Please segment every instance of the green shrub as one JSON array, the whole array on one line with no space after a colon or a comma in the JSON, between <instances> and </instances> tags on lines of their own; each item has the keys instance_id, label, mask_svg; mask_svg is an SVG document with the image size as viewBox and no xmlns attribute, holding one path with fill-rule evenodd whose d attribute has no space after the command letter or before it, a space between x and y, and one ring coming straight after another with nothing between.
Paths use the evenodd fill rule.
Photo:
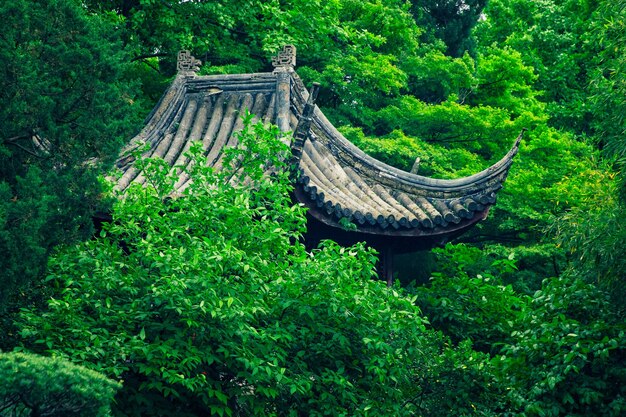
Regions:
<instances>
[{"instance_id":1,"label":"green shrub","mask_svg":"<svg viewBox=\"0 0 626 417\"><path fill-rule=\"evenodd\" d=\"M517 294L510 285L503 285L500 276L504 274L514 272L516 267L513 256L502 259L490 259L479 249L463 245L449 245L442 249L435 249L439 271L433 272L429 285L409 289L417 296L416 301L434 328L444 332L456 343L469 339L478 351L497 353L500 345L510 339L510 334L515 328L515 323L527 307L527 297ZM480 265L487 271L480 275Z\"/></svg>"},{"instance_id":2,"label":"green shrub","mask_svg":"<svg viewBox=\"0 0 626 417\"><path fill-rule=\"evenodd\" d=\"M110 406L114 395L121 385L94 371L75 365L61 358L50 358L21 352L0 353L0 416L15 417L29 416L74 417L101 417L110 416Z\"/></svg>"},{"instance_id":3,"label":"green shrub","mask_svg":"<svg viewBox=\"0 0 626 417\"><path fill-rule=\"evenodd\" d=\"M63 250L51 259L48 283L56 292L44 309L23 310L20 326L23 343L33 349L65 355L76 362L124 380L115 411L124 416L300 416L406 416L427 413L432 416L460 415L476 408L489 409L489 374L482 368L460 366L472 352L452 350L443 335L428 329L413 299L373 278L376 254L360 245L345 249L329 241L310 253L299 240L305 224L304 208L291 202L287 167L288 148L276 139L276 131L266 131L260 125L238 137L244 149L234 150L225 162L243 160L243 166L215 174L199 156L191 173L193 182L182 197L168 198L174 180L161 160L147 163L144 173L154 187L135 187L116 205L112 221L98 239ZM463 396L456 381L465 376L474 382ZM264 174L273 165L273 175Z\"/></svg>"},{"instance_id":4,"label":"green shrub","mask_svg":"<svg viewBox=\"0 0 626 417\"><path fill-rule=\"evenodd\" d=\"M536 292L527 311L515 324L516 329L512 334L513 341L502 348L501 355L494 359L494 365L498 368L502 383L506 389L514 411L511 415L524 416L559 417L563 416L616 417L626 414L626 327L612 312L608 296L593 286L578 279L556 278L545 281L542 290Z\"/></svg>"}]
</instances>

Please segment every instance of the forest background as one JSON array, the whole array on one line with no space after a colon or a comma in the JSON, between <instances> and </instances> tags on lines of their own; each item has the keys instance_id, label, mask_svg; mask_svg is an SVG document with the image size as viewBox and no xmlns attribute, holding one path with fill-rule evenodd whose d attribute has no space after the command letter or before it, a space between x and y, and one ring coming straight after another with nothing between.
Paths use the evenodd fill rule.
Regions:
<instances>
[{"instance_id":1,"label":"forest background","mask_svg":"<svg viewBox=\"0 0 626 417\"><path fill-rule=\"evenodd\" d=\"M626 414L626 337L624 321L625 214L626 4L624 0L261 1L73 0L16 0L2 3L0 122L0 327L0 415L226 415L621 416ZM376 256L365 247L341 248L330 242L310 253L298 241L305 228L303 210L290 202L288 177L263 178L257 161L249 161L245 174L257 182L255 194L228 185L212 172L196 168L193 198L166 201L170 181L158 161L142 162L156 187L132 191L121 202L100 178L111 170L113 161L174 76L176 51L186 48L203 61L200 74L268 71L271 57L288 42L298 47L298 73L306 83L321 82L320 107L345 136L376 158L407 171L419 156L420 174L446 179L477 173L502 156L522 128L528 129L507 181L488 219L450 246L400 260L405 266L394 289L372 279ZM280 165L284 154L274 130L250 126L240 139L270 163ZM92 216L104 211L113 213L113 219L94 240Z\"/></svg>"}]
</instances>

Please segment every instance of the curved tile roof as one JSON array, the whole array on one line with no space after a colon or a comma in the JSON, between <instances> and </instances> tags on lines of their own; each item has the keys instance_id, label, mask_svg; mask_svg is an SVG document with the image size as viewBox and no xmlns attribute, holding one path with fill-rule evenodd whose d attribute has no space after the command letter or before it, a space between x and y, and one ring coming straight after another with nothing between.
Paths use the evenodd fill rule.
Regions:
<instances>
[{"instance_id":1,"label":"curved tile roof","mask_svg":"<svg viewBox=\"0 0 626 417\"><path fill-rule=\"evenodd\" d=\"M419 236L436 236L460 231L485 218L506 178L522 136L518 137L510 151L499 161L485 170L468 177L450 180L434 179L399 170L370 157L347 140L314 105L315 91L310 95L295 72L289 57L282 59L274 72L237 75L198 76L184 66L152 112L145 127L129 144L127 152L146 142L150 146L145 156L159 156L172 166L187 166L191 161L184 155L193 141L200 141L211 166L221 169L224 147L237 146L236 132L244 127L240 116L246 109L257 119L277 124L281 130L295 132L292 149L300 170L295 186L295 197L308 207L310 215L327 225L341 227L340 221L344 218L354 223L360 232L379 235ZM132 164L132 156L118 159L118 166L123 172L116 186L123 191L133 182L142 184L146 180ZM182 171L175 188L182 191L191 179Z\"/></svg>"}]
</instances>

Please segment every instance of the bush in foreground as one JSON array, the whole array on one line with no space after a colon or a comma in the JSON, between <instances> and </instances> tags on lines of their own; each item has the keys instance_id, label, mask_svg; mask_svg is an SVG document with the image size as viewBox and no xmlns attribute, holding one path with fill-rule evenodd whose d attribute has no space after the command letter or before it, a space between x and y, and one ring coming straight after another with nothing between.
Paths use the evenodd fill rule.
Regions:
<instances>
[{"instance_id":1,"label":"bush in foreground","mask_svg":"<svg viewBox=\"0 0 626 417\"><path fill-rule=\"evenodd\" d=\"M119 384L94 371L75 365L61 358L49 358L26 353L14 352L12 353L0 353L0 416L23 417L29 416L76 417L103 417L110 416L110 408L115 392L120 388Z\"/></svg>"},{"instance_id":2,"label":"bush in foreground","mask_svg":"<svg viewBox=\"0 0 626 417\"><path fill-rule=\"evenodd\" d=\"M181 196L170 197L176 179L159 160L146 163L144 173L151 186L133 188L115 205L113 220L98 239L61 251L51 260L48 284L57 289L44 311L23 311L20 325L23 343L31 349L58 354L124 381L116 409L122 415L334 416L474 415L477 408L486 416L490 408L481 403L492 393L490 373L481 365L486 359L467 350L451 351L440 333L426 330L425 321L413 300L373 279L375 254L361 245L345 249L329 241L309 254L300 241L305 225L304 209L290 200L288 149L276 138L277 133L258 126L239 135L240 147L224 157L225 171L215 174L197 154L189 172L193 182ZM468 355L475 365L462 365ZM460 392L457 381L466 380Z\"/></svg>"}]
</instances>

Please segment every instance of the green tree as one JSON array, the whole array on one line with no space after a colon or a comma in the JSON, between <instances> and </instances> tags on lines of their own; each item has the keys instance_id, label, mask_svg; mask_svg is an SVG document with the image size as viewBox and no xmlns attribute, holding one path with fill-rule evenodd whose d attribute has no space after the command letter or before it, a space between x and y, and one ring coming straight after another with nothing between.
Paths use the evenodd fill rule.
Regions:
<instances>
[{"instance_id":1,"label":"green tree","mask_svg":"<svg viewBox=\"0 0 626 417\"><path fill-rule=\"evenodd\" d=\"M500 355L494 359L494 364L498 369L512 406L512 415L557 417L564 416L605 416L618 417L626 413L626 370L624 363L626 348L626 334L623 322L616 317L605 293L575 277L547 279L540 290L533 295L528 311L515 322L515 330L511 335L513 342L504 345Z\"/></svg>"},{"instance_id":2,"label":"green tree","mask_svg":"<svg viewBox=\"0 0 626 417\"><path fill-rule=\"evenodd\" d=\"M609 294L584 281L569 271L559 278L547 278L532 296L522 295L509 286L501 286L498 276L515 276L519 272L510 258L499 259L485 256L485 251L463 245L449 246L438 252L438 272L434 273L430 285L413 289L432 326L448 335L461 346L471 340L476 349L489 351L493 356L491 363L497 382L505 394L499 416L621 416L626 410L626 401L624 357L626 350L625 326L614 304L609 302ZM471 278L468 272L483 268L483 273Z\"/></svg>"},{"instance_id":3,"label":"green tree","mask_svg":"<svg viewBox=\"0 0 626 417\"><path fill-rule=\"evenodd\" d=\"M503 1L499 0L491 0L484 11L486 18L477 25L475 35L482 49L491 47L495 44L501 47L505 45L521 53L525 64L533 68L537 77L533 85L535 91L540 92L541 100L545 103L550 125L555 127L573 132L578 135L593 135L591 108L587 90L599 50L598 44L591 39L590 32L596 18L594 12L599 2L584 0L568 0L564 1L544 0L530 2L522 0Z\"/></svg>"},{"instance_id":4,"label":"green tree","mask_svg":"<svg viewBox=\"0 0 626 417\"><path fill-rule=\"evenodd\" d=\"M114 33L113 27L96 17L87 15L73 0L18 1L2 2L0 10L5 25L0 40L0 72L3 82L0 94L0 122L3 127L0 137L0 291L0 310L4 309L6 300L23 292L33 280L42 274L47 257L55 245L79 240L91 236L93 211L100 203L100 188L96 178L102 167L110 167L125 136L133 113L132 88L122 80L124 55Z\"/></svg>"},{"instance_id":5,"label":"green tree","mask_svg":"<svg viewBox=\"0 0 626 417\"><path fill-rule=\"evenodd\" d=\"M411 0L411 10L419 26L426 29L424 40L432 43L433 37L444 42L447 48L446 53L451 56L460 57L467 51L472 51L474 46L471 31L481 17L482 11L488 2L487 0L445 0L441 1L425 0Z\"/></svg>"},{"instance_id":6,"label":"green tree","mask_svg":"<svg viewBox=\"0 0 626 417\"><path fill-rule=\"evenodd\" d=\"M110 410L114 395L121 385L91 370L73 364L60 358L50 358L19 352L0 353L0 417L35 417L39 416L62 417L106 417L111 415Z\"/></svg>"},{"instance_id":7,"label":"green tree","mask_svg":"<svg viewBox=\"0 0 626 417\"><path fill-rule=\"evenodd\" d=\"M239 136L240 148L229 155L226 170L216 175L198 158L191 173L193 182L182 196L169 198L175 178L161 160L143 165L152 187L134 187L115 205L112 222L97 239L63 250L51 259L48 283L55 291L46 308L23 310L20 327L23 344L34 350L57 354L125 382L117 399L116 412L125 415L266 415L270 416L321 415L470 415L479 408L487 415L499 396L484 356L467 349L451 350L442 335L426 330L426 324L413 300L373 278L375 254L359 245L346 249L330 242L308 254L299 240L305 225L303 208L291 202L287 164L288 148L275 138L276 131L267 132L260 126ZM470 368L461 366L466 357L475 359Z\"/></svg>"},{"instance_id":8,"label":"green tree","mask_svg":"<svg viewBox=\"0 0 626 417\"><path fill-rule=\"evenodd\" d=\"M504 277L517 272L513 252L506 258L502 259L488 251L460 244L462 245L448 245L442 249L434 249L438 269L433 272L429 284L410 288L410 292L417 296L416 302L428 318L430 323L435 329L443 331L455 343L470 341L475 350L493 354L498 354L502 344L510 341L510 334L515 328L515 323L526 311L528 302L526 297L517 293L511 285L503 285Z\"/></svg>"},{"instance_id":9,"label":"green tree","mask_svg":"<svg viewBox=\"0 0 626 417\"><path fill-rule=\"evenodd\" d=\"M594 121L601 147L605 149L609 157L617 159L619 168L623 173L623 166L626 159L626 146L624 140L624 135L626 127L624 96L626 92L626 60L624 56L626 49L626 42L622 36L626 27L626 2L620 1L603 1L598 9L592 38L600 47L600 61L594 72L591 85Z\"/></svg>"},{"instance_id":10,"label":"green tree","mask_svg":"<svg viewBox=\"0 0 626 417\"><path fill-rule=\"evenodd\" d=\"M570 264L577 275L610 290L616 306L624 313L624 267L626 233L622 221L626 210L624 166L626 151L623 135L626 128L624 116L624 103L626 63L623 57L626 46L622 35L626 22L626 2L602 2L596 12L591 37L601 50L590 88L590 102L594 117L593 123L597 135L595 139L602 150L603 160L597 163L601 168L601 175L590 176L582 198L572 209L555 220L552 229L558 241L569 253Z\"/></svg>"},{"instance_id":11,"label":"green tree","mask_svg":"<svg viewBox=\"0 0 626 417\"><path fill-rule=\"evenodd\" d=\"M270 59L284 44L291 43L298 47L298 72L307 82L318 81L323 87L320 99L333 119L343 124L350 122L366 125L368 117L364 113L379 109L387 96L397 96L407 85L407 72L412 66L410 59L420 49L418 42L420 31L409 10L410 4L401 0L388 1L374 0L363 1L347 0L336 2L301 0L263 2L255 0L211 2L173 2L127 0L110 2L85 2L89 9L115 22L135 60L145 62L141 69L151 68L156 78L170 77L174 70L173 60L178 49L190 49L204 62L203 73L241 73L271 70Z\"/></svg>"}]
</instances>

